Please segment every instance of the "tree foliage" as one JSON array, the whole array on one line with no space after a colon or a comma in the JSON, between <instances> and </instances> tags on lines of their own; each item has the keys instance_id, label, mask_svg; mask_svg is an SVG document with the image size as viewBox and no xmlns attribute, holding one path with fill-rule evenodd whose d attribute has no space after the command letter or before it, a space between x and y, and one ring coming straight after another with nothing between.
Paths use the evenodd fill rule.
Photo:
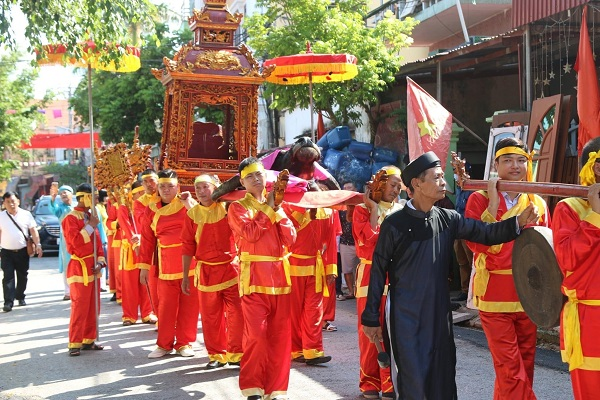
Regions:
<instances>
[{"instance_id":1,"label":"tree foliage","mask_svg":"<svg viewBox=\"0 0 600 400\"><path fill-rule=\"evenodd\" d=\"M155 31L161 45L157 46L155 41L147 40L141 50L141 60L142 68L134 73L113 73L98 71L92 73L92 97L95 131L101 126L101 137L103 141L115 143L122 141L132 144L135 126L140 125L140 142L145 143L159 143L161 138L165 88L151 73L151 68L163 68L162 60L164 56L172 57L177 47L191 40L193 34L188 28L174 35L170 34L166 25L158 24ZM82 79L70 101L76 114L81 116L84 123L89 124L89 115L87 79Z\"/></svg>"},{"instance_id":2,"label":"tree foliage","mask_svg":"<svg viewBox=\"0 0 600 400\"><path fill-rule=\"evenodd\" d=\"M19 53L11 53L0 56L0 150L4 156L0 159L0 180L9 179L14 169L18 168L18 161L10 158L19 154L19 149L22 142L28 142L33 134L36 123L42 121L42 115L37 111L46 105L47 99L38 102L34 102L34 88L33 84L38 72L30 68L23 67L23 64L18 62L19 58Z\"/></svg>"},{"instance_id":3,"label":"tree foliage","mask_svg":"<svg viewBox=\"0 0 600 400\"><path fill-rule=\"evenodd\" d=\"M44 168L45 173L50 174L54 174L59 176L59 181L61 185L69 185L74 188L80 184L85 182L89 182L88 172L88 168L81 163L70 165L63 165L54 163L49 165Z\"/></svg>"},{"instance_id":4,"label":"tree foliage","mask_svg":"<svg viewBox=\"0 0 600 400\"><path fill-rule=\"evenodd\" d=\"M118 59L120 50L112 44L131 44L138 40L135 33L138 28L144 31L152 31L154 23L152 17L156 12L156 7L148 0L18 0L0 0L0 43L16 49L15 30L24 28L12 22L14 13L18 8L24 15L28 22L25 28L25 37L29 41L28 52L41 49L43 44L54 43L61 43L67 46L67 56L80 57L82 53L82 48L76 44L92 39L96 43L106 44L106 57L112 59Z\"/></svg>"},{"instance_id":5,"label":"tree foliage","mask_svg":"<svg viewBox=\"0 0 600 400\"><path fill-rule=\"evenodd\" d=\"M358 0L258 0L257 5L266 10L264 14L257 14L246 18L244 25L248 33L248 42L258 55L267 58L302 53L306 48L306 42L311 41L313 53L347 53L355 55L358 60L358 75L350 81L313 85L314 106L337 125L344 125L351 122L360 127L360 108L368 115L371 132L376 132L377 116L370 111L379 104L378 94L386 89L395 79L395 74L399 71L401 58L397 53L413 41L409 36L417 22L410 17L400 22L389 10L374 28L366 27L364 20L367 9L367 0ZM289 110L299 107L308 109L309 101L308 85L282 86L267 83L264 97L274 96L273 107L279 110Z\"/></svg>"}]
</instances>

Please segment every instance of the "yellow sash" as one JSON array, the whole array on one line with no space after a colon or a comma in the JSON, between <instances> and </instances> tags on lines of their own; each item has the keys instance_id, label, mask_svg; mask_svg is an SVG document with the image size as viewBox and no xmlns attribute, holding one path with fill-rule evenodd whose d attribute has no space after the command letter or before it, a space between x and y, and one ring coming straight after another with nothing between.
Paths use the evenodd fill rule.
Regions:
<instances>
[{"instance_id":1,"label":"yellow sash","mask_svg":"<svg viewBox=\"0 0 600 400\"><path fill-rule=\"evenodd\" d=\"M282 257L278 257L258 255L252 255L246 252L242 252L240 255L240 265L241 269L240 274L240 280L242 284L240 288L240 295L246 295L251 294L250 289L250 266L251 262L271 262L282 261L287 284L291 287L291 280L289 271L290 267L289 260L289 253Z\"/></svg>"},{"instance_id":2,"label":"yellow sash","mask_svg":"<svg viewBox=\"0 0 600 400\"><path fill-rule=\"evenodd\" d=\"M591 306L600 306L600 300L581 300L577 298L576 289L568 289L563 286L563 292L567 295L568 300L563 309L563 323L564 342L565 350L561 352L563 362L568 362L570 371L579 367L584 363L580 334L580 323L578 311L578 303Z\"/></svg>"},{"instance_id":3,"label":"yellow sash","mask_svg":"<svg viewBox=\"0 0 600 400\"><path fill-rule=\"evenodd\" d=\"M326 283L326 275L324 263L322 258L321 251L318 251L316 256L301 255L294 253L291 256L295 258L302 259L307 259L316 258L315 267L315 292L317 293L322 291L324 297L329 297L329 292L328 287Z\"/></svg>"},{"instance_id":4,"label":"yellow sash","mask_svg":"<svg viewBox=\"0 0 600 400\"><path fill-rule=\"evenodd\" d=\"M198 259L194 257L196 264L194 276L194 284L198 290L205 292L214 292L222 290L230 287L237 284L237 278L232 279L228 281L215 285L210 286L206 286L200 285L200 279L201 267L203 264L210 265L215 265L230 264L231 260L219 262L209 262Z\"/></svg>"},{"instance_id":5,"label":"yellow sash","mask_svg":"<svg viewBox=\"0 0 600 400\"><path fill-rule=\"evenodd\" d=\"M81 266L82 272L83 282L84 286L88 286L89 280L89 276L94 276L92 275L88 275L87 272L87 266L84 260L88 258L93 257L93 254L81 258L75 255L71 255L71 258L79 262Z\"/></svg>"}]
</instances>

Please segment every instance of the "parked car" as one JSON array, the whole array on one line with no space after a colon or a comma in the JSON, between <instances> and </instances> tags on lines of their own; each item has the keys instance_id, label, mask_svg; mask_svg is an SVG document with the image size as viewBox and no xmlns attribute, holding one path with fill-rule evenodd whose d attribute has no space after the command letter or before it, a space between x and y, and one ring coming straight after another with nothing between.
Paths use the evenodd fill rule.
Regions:
<instances>
[{"instance_id":1,"label":"parked car","mask_svg":"<svg viewBox=\"0 0 600 400\"><path fill-rule=\"evenodd\" d=\"M44 253L49 252L58 252L58 243L60 235L60 225L59 221L50 208L51 196L47 195L43 195L37 202L32 211L35 220L37 225L41 243ZM78 203L74 195L72 203L74 206Z\"/></svg>"}]
</instances>

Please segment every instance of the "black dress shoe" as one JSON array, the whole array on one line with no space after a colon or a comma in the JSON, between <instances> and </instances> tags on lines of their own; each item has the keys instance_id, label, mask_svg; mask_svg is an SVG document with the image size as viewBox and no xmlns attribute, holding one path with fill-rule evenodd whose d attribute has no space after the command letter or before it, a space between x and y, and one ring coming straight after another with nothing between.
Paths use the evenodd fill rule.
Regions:
<instances>
[{"instance_id":1,"label":"black dress shoe","mask_svg":"<svg viewBox=\"0 0 600 400\"><path fill-rule=\"evenodd\" d=\"M305 361L307 365L316 365L325 363L329 362L332 358L331 356L323 356L319 357L310 359L306 359L306 361Z\"/></svg>"},{"instance_id":2,"label":"black dress shoe","mask_svg":"<svg viewBox=\"0 0 600 400\"><path fill-rule=\"evenodd\" d=\"M12 306L8 305L4 305L3 310L4 312L8 312L12 311Z\"/></svg>"},{"instance_id":3,"label":"black dress shoe","mask_svg":"<svg viewBox=\"0 0 600 400\"><path fill-rule=\"evenodd\" d=\"M294 362L305 363L306 361L305 357L302 355L292 359Z\"/></svg>"},{"instance_id":4,"label":"black dress shoe","mask_svg":"<svg viewBox=\"0 0 600 400\"><path fill-rule=\"evenodd\" d=\"M115 295L114 293L110 300L111 301L116 301L117 300L116 296L116 292Z\"/></svg>"},{"instance_id":5,"label":"black dress shoe","mask_svg":"<svg viewBox=\"0 0 600 400\"><path fill-rule=\"evenodd\" d=\"M253 396L249 396L248 395L247 400L262 400L263 397L259 395L251 395Z\"/></svg>"},{"instance_id":6,"label":"black dress shoe","mask_svg":"<svg viewBox=\"0 0 600 400\"><path fill-rule=\"evenodd\" d=\"M452 311L456 311L463 306L461 305L463 304L455 302L451 302L451 306L450 307Z\"/></svg>"},{"instance_id":7,"label":"black dress shoe","mask_svg":"<svg viewBox=\"0 0 600 400\"><path fill-rule=\"evenodd\" d=\"M213 361L211 361L206 365L206 369L215 369L223 367L227 364L225 363L220 363L219 361L215 360Z\"/></svg>"},{"instance_id":8,"label":"black dress shoe","mask_svg":"<svg viewBox=\"0 0 600 400\"><path fill-rule=\"evenodd\" d=\"M240 365L240 361L236 362L229 361L227 364L230 366L235 366L239 367Z\"/></svg>"},{"instance_id":9,"label":"black dress shoe","mask_svg":"<svg viewBox=\"0 0 600 400\"><path fill-rule=\"evenodd\" d=\"M20 300L18 300L18 305L21 306L26 306L26 303L24 299Z\"/></svg>"}]
</instances>

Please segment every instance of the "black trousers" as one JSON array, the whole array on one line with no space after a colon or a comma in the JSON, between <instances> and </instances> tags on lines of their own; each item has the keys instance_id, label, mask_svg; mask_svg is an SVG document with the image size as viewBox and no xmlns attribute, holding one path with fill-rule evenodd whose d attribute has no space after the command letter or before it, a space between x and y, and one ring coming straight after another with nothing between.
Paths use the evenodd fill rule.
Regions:
<instances>
[{"instance_id":1,"label":"black trousers","mask_svg":"<svg viewBox=\"0 0 600 400\"><path fill-rule=\"evenodd\" d=\"M1 268L3 272L3 278L2 282L3 286L4 304L12 307L15 300L24 300L27 283L30 258L26 247L17 251L2 249L0 253L1 259Z\"/></svg>"}]
</instances>

